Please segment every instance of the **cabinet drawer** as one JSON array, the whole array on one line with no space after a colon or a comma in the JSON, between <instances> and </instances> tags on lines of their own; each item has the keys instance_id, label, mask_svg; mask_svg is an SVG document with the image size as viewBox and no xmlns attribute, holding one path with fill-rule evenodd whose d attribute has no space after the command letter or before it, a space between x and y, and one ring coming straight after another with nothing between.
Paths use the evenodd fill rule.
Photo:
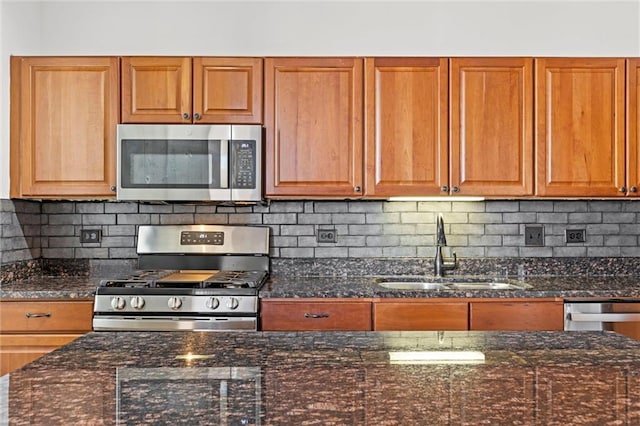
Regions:
<instances>
[{"instance_id":1,"label":"cabinet drawer","mask_svg":"<svg viewBox=\"0 0 640 426\"><path fill-rule=\"evenodd\" d=\"M563 302L559 301L550 302L470 302L470 330L510 330L525 331L548 330L564 330L564 323Z\"/></svg>"},{"instance_id":2,"label":"cabinet drawer","mask_svg":"<svg viewBox=\"0 0 640 426\"><path fill-rule=\"evenodd\" d=\"M363 301L262 301L261 310L261 330L266 331L364 331L371 330L371 303Z\"/></svg>"},{"instance_id":3,"label":"cabinet drawer","mask_svg":"<svg viewBox=\"0 0 640 426\"><path fill-rule=\"evenodd\" d=\"M440 303L416 303L412 301L402 301L400 302L380 302L374 303L374 320L373 329L377 331L390 330L404 330L408 331L429 330L467 330L468 322L468 304L464 302Z\"/></svg>"},{"instance_id":4,"label":"cabinet drawer","mask_svg":"<svg viewBox=\"0 0 640 426\"><path fill-rule=\"evenodd\" d=\"M0 306L0 329L3 333L14 332L87 332L92 330L92 323L93 301L87 301L1 301Z\"/></svg>"}]
</instances>

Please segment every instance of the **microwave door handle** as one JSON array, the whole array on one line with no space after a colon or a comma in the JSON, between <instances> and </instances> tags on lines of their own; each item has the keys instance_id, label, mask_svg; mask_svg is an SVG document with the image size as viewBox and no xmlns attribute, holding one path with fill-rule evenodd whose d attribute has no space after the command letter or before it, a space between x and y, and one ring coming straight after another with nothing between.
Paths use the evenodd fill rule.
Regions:
<instances>
[{"instance_id":1,"label":"microwave door handle","mask_svg":"<svg viewBox=\"0 0 640 426\"><path fill-rule=\"evenodd\" d=\"M221 140L220 143L220 188L229 188L229 140Z\"/></svg>"}]
</instances>

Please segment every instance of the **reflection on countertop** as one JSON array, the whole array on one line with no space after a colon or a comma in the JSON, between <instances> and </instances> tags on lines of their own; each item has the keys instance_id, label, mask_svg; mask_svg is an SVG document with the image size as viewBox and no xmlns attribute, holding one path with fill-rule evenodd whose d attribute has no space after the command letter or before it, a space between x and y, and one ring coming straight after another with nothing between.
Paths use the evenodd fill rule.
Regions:
<instances>
[{"instance_id":1,"label":"reflection on countertop","mask_svg":"<svg viewBox=\"0 0 640 426\"><path fill-rule=\"evenodd\" d=\"M640 420L640 343L611 332L443 332L299 332L295 333L93 332L8 375L9 387L0 408L8 411L9 424L157 424L170 420L170 424L377 424L505 424L517 419L524 424L637 424ZM433 352L482 352L486 361L477 364L435 363L391 364L389 352Z\"/></svg>"}]
</instances>

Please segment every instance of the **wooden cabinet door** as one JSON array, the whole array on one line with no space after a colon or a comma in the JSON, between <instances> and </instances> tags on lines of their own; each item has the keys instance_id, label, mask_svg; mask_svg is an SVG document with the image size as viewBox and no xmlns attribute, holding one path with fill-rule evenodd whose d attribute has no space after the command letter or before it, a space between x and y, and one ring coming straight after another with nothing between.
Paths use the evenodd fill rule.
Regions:
<instances>
[{"instance_id":1,"label":"wooden cabinet door","mask_svg":"<svg viewBox=\"0 0 640 426\"><path fill-rule=\"evenodd\" d=\"M67 344L83 335L81 334L0 334L0 376L19 368L62 346Z\"/></svg>"},{"instance_id":2,"label":"wooden cabinet door","mask_svg":"<svg viewBox=\"0 0 640 426\"><path fill-rule=\"evenodd\" d=\"M116 195L111 189L116 183L116 125L118 121L119 89L118 59L114 57L13 57L11 61L12 66L11 123L11 197L78 197L111 198Z\"/></svg>"},{"instance_id":3,"label":"wooden cabinet door","mask_svg":"<svg viewBox=\"0 0 640 426\"><path fill-rule=\"evenodd\" d=\"M462 195L503 196L524 196L533 194L533 58L452 58L450 62L450 108L451 112L450 169L451 173L450 184L453 193Z\"/></svg>"},{"instance_id":4,"label":"wooden cabinet door","mask_svg":"<svg viewBox=\"0 0 640 426\"><path fill-rule=\"evenodd\" d=\"M271 197L284 196L354 197L362 194L363 169L362 148L363 144L362 121L362 78L363 62L358 58L266 58L265 63L266 186L266 195Z\"/></svg>"},{"instance_id":5,"label":"wooden cabinet door","mask_svg":"<svg viewBox=\"0 0 640 426\"><path fill-rule=\"evenodd\" d=\"M365 192L367 196L410 196L441 195L443 187L448 186L448 137L447 126L448 86L447 82L448 60L441 58L365 58L365 93L366 183Z\"/></svg>"},{"instance_id":6,"label":"wooden cabinet door","mask_svg":"<svg viewBox=\"0 0 640 426\"><path fill-rule=\"evenodd\" d=\"M535 60L536 110L537 194L543 196L624 196L625 176L624 88L625 60L613 58L541 58Z\"/></svg>"},{"instance_id":7,"label":"wooden cabinet door","mask_svg":"<svg viewBox=\"0 0 640 426\"><path fill-rule=\"evenodd\" d=\"M276 301L262 300L261 307L261 330L266 331L371 331L371 303L367 301L325 300L303 299L288 301Z\"/></svg>"},{"instance_id":8,"label":"wooden cabinet door","mask_svg":"<svg viewBox=\"0 0 640 426\"><path fill-rule=\"evenodd\" d=\"M397 330L401 331L438 330L468 330L468 304L464 302L447 302L421 301L417 299L409 299L399 300L385 300L373 302L373 331Z\"/></svg>"},{"instance_id":9,"label":"wooden cabinet door","mask_svg":"<svg viewBox=\"0 0 640 426\"><path fill-rule=\"evenodd\" d=\"M191 58L187 57L121 57L122 81L122 123L192 123L192 68Z\"/></svg>"},{"instance_id":10,"label":"wooden cabinet door","mask_svg":"<svg viewBox=\"0 0 640 426\"><path fill-rule=\"evenodd\" d=\"M0 329L3 333L16 332L86 332L92 331L93 301L1 301L0 306Z\"/></svg>"},{"instance_id":11,"label":"wooden cabinet door","mask_svg":"<svg viewBox=\"0 0 640 426\"><path fill-rule=\"evenodd\" d=\"M259 58L248 58L196 57L193 61L193 107L194 123L253 123L258 124L262 123L263 60Z\"/></svg>"},{"instance_id":12,"label":"wooden cabinet door","mask_svg":"<svg viewBox=\"0 0 640 426\"><path fill-rule=\"evenodd\" d=\"M470 330L514 330L525 331L548 330L564 330L564 306L562 301L506 301L502 302L494 301L488 302L470 302Z\"/></svg>"},{"instance_id":13,"label":"wooden cabinet door","mask_svg":"<svg viewBox=\"0 0 640 426\"><path fill-rule=\"evenodd\" d=\"M626 122L627 126L626 131L626 161L627 191L627 196L640 196L640 151L639 147L640 127L640 59L636 58L627 60L627 82L626 89L627 109Z\"/></svg>"}]
</instances>

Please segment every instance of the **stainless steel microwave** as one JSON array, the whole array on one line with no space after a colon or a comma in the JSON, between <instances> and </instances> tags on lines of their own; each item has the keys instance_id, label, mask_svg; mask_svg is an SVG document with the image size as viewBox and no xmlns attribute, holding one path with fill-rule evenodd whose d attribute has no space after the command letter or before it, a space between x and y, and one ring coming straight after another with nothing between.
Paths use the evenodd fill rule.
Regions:
<instances>
[{"instance_id":1,"label":"stainless steel microwave","mask_svg":"<svg viewBox=\"0 0 640 426\"><path fill-rule=\"evenodd\" d=\"M117 200L177 201L260 201L262 197L262 127L257 125L173 125L151 124L147 125L125 124L117 127Z\"/></svg>"}]
</instances>

